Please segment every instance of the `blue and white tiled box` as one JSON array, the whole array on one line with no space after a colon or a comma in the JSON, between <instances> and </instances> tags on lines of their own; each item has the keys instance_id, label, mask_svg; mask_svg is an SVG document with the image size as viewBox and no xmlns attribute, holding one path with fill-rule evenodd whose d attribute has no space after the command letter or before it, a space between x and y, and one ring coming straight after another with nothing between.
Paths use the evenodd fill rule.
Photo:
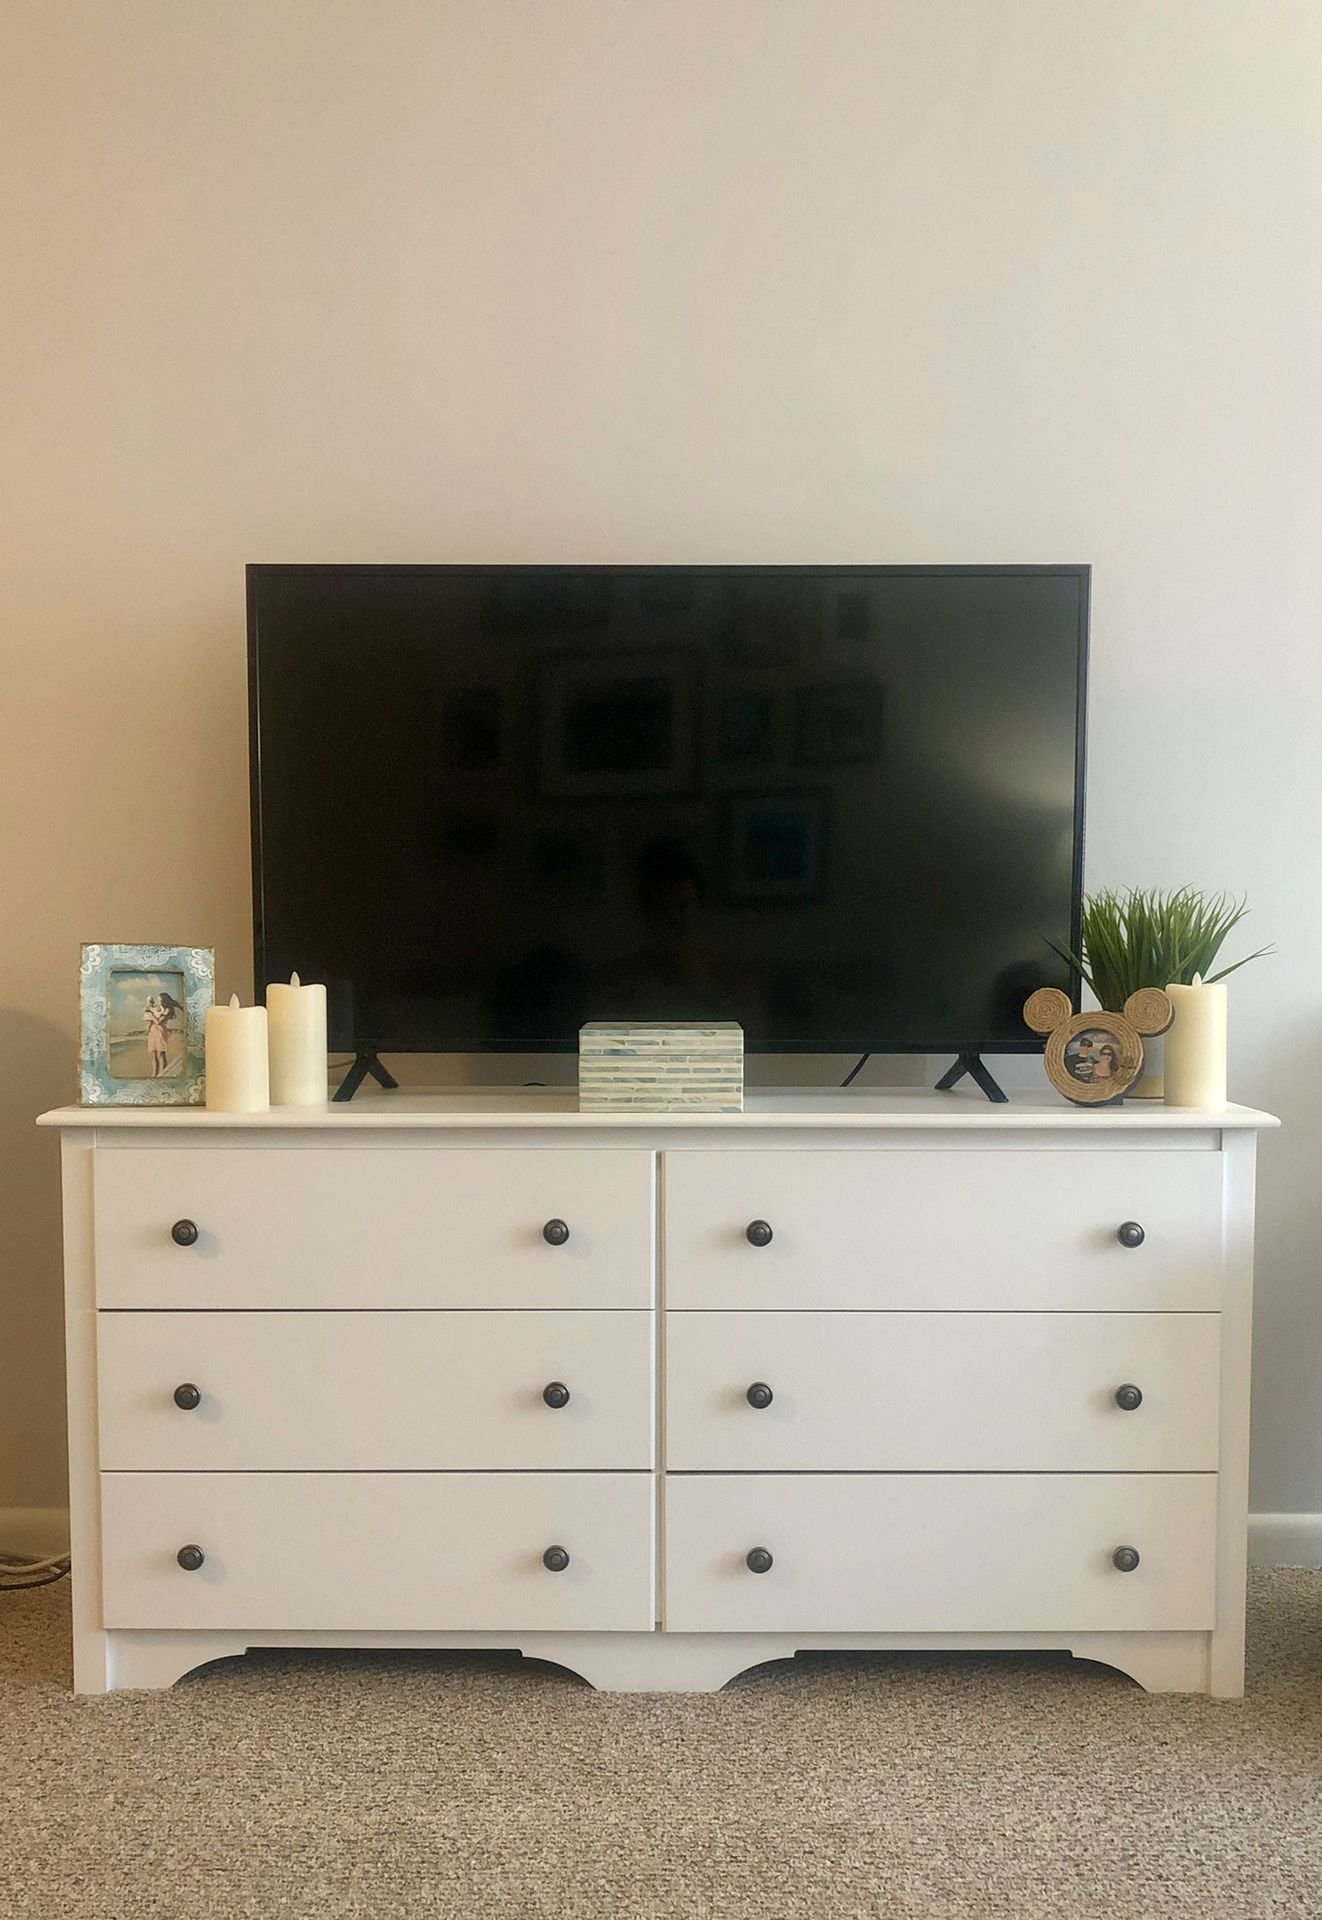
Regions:
<instances>
[{"instance_id":1,"label":"blue and white tiled box","mask_svg":"<svg viewBox=\"0 0 1322 1920\"><path fill-rule=\"evenodd\" d=\"M743 1111L743 1031L736 1022L594 1022L584 1025L579 1036L579 1108L623 1111L738 1113Z\"/></svg>"}]
</instances>

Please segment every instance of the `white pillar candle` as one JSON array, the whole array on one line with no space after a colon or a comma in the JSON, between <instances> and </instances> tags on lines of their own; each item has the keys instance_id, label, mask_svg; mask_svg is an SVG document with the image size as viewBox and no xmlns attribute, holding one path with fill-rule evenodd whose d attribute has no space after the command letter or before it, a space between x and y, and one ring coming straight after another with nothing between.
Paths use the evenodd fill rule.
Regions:
<instances>
[{"instance_id":1,"label":"white pillar candle","mask_svg":"<svg viewBox=\"0 0 1322 1920\"><path fill-rule=\"evenodd\" d=\"M288 983L270 983L266 997L269 1033L270 1075L270 1101L275 1106L315 1107L326 1104L328 1097L327 995L324 984L301 985L297 972Z\"/></svg>"},{"instance_id":2,"label":"white pillar candle","mask_svg":"<svg viewBox=\"0 0 1322 1920\"><path fill-rule=\"evenodd\" d=\"M261 1112L269 1108L268 1034L266 1009L260 1006L242 1007L234 994L228 1006L212 1006L205 1015L205 1057L206 1103L208 1110L233 1113Z\"/></svg>"},{"instance_id":3,"label":"white pillar candle","mask_svg":"<svg viewBox=\"0 0 1322 1920\"><path fill-rule=\"evenodd\" d=\"M1206 984L1196 975L1193 985L1169 984L1166 989L1175 1009L1175 1020L1165 1037L1164 1072L1166 1104L1174 1107L1220 1109L1227 1103L1227 989L1224 983Z\"/></svg>"}]
</instances>

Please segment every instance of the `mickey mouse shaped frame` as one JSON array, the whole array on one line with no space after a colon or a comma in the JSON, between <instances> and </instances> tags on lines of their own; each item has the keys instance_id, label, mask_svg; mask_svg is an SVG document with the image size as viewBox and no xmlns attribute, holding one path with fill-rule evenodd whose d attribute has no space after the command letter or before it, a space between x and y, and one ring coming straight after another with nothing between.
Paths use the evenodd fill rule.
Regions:
<instances>
[{"instance_id":1,"label":"mickey mouse shaped frame","mask_svg":"<svg viewBox=\"0 0 1322 1920\"><path fill-rule=\"evenodd\" d=\"M1138 1078L1143 1068L1142 1037L1163 1034L1174 1021L1174 1008L1167 994L1160 988L1143 988L1128 997L1122 1014L1102 1011L1073 1012L1069 997L1059 988L1038 988L1024 1005L1024 1021L1036 1032L1048 1035L1044 1065L1050 1082L1066 1099L1081 1105L1100 1105L1120 1101Z\"/></svg>"}]
</instances>

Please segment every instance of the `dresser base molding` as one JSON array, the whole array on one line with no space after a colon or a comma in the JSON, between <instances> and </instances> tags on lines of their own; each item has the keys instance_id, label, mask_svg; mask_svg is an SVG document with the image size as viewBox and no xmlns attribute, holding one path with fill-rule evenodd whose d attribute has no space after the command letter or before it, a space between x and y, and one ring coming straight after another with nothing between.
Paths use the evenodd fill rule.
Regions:
<instances>
[{"instance_id":1,"label":"dresser base molding","mask_svg":"<svg viewBox=\"0 0 1322 1920\"><path fill-rule=\"evenodd\" d=\"M1212 1656L1216 1635L1207 1632L917 1635L857 1634L469 1633L227 1632L116 1630L84 1637L78 1647L77 1692L90 1694L130 1689L163 1689L206 1664L256 1649L425 1650L511 1651L567 1669L603 1692L715 1692L742 1673L768 1662L792 1659L798 1652L1068 1652L1075 1658L1109 1666L1133 1678L1148 1692L1210 1693L1218 1697L1239 1697L1243 1691L1242 1673L1219 1672Z\"/></svg>"}]
</instances>

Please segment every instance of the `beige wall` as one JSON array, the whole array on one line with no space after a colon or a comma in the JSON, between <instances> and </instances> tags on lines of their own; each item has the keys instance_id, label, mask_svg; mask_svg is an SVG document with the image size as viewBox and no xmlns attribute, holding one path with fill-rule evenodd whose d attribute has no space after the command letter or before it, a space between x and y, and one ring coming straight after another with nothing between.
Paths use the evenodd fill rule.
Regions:
<instances>
[{"instance_id":1,"label":"beige wall","mask_svg":"<svg viewBox=\"0 0 1322 1920\"><path fill-rule=\"evenodd\" d=\"M242 564L249 559L1092 560L1097 570L1089 878L1248 888L1257 932L1282 950L1235 986L1234 1091L1283 1112L1290 1127L1265 1153L1256 1469L1258 1506L1322 1510L1322 1320L1315 1171L1322 1142L1320 653L1322 433L1319 379L1322 9L1311 0L157 0L8 0L0 15L3 457L0 473L0 644L3 648L0 916L0 1505L58 1503L62 1490L55 1154L30 1118L74 1090L76 946L85 937L215 943L223 989L249 984Z\"/></svg>"}]
</instances>

